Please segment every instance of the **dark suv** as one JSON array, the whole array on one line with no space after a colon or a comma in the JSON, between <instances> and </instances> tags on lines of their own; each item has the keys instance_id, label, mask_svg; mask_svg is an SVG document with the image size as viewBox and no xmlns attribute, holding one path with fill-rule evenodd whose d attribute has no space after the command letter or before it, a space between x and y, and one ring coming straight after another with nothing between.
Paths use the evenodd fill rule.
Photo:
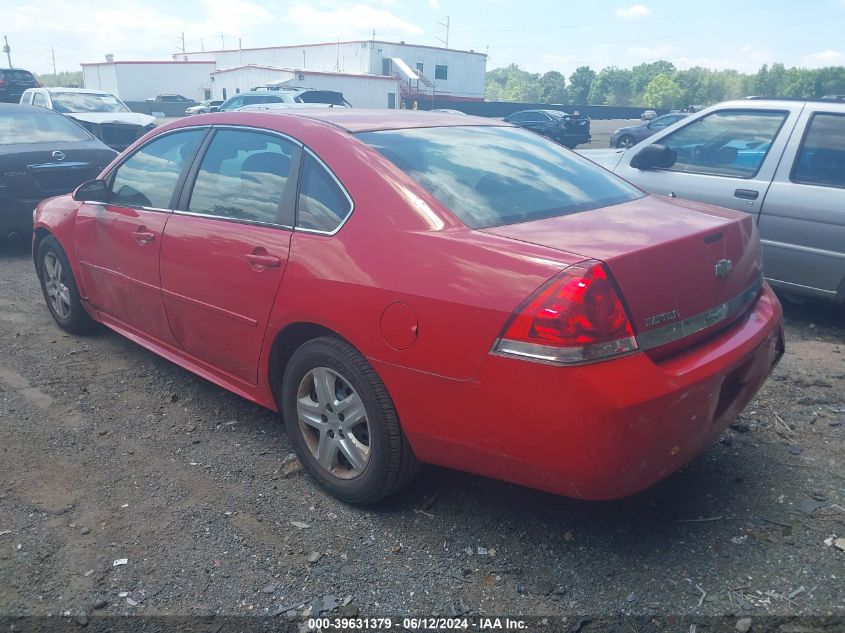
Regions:
<instances>
[{"instance_id":1,"label":"dark suv","mask_svg":"<svg viewBox=\"0 0 845 633\"><path fill-rule=\"evenodd\" d=\"M36 79L32 73L26 70L14 68L0 68L0 102L19 103L22 93L27 89L40 87L40 83Z\"/></svg>"},{"instance_id":2,"label":"dark suv","mask_svg":"<svg viewBox=\"0 0 845 633\"><path fill-rule=\"evenodd\" d=\"M504 118L505 121L538 133L571 149L580 144L589 143L591 139L589 118L580 117L577 112L571 115L563 111L538 109L536 110L524 110L509 115Z\"/></svg>"}]
</instances>

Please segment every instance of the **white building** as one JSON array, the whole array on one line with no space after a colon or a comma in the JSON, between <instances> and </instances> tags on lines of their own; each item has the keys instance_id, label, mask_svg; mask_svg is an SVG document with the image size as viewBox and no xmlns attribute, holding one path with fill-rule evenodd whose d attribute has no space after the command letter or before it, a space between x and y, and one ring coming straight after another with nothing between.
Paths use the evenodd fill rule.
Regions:
<instances>
[{"instance_id":1,"label":"white building","mask_svg":"<svg viewBox=\"0 0 845 633\"><path fill-rule=\"evenodd\" d=\"M211 74L217 69L214 61L191 60L187 61L110 61L99 63L82 63L84 87L112 93L125 101L141 101L159 94L170 93L179 94L197 101L204 99L211 89Z\"/></svg>"},{"instance_id":2,"label":"white building","mask_svg":"<svg viewBox=\"0 0 845 633\"><path fill-rule=\"evenodd\" d=\"M280 87L303 88L343 92L344 98L355 108L398 108L400 90L400 82L396 76L368 75L278 68L267 66L247 65L228 69L215 71L211 76L212 98L224 100L241 92L270 84Z\"/></svg>"},{"instance_id":3,"label":"white building","mask_svg":"<svg viewBox=\"0 0 845 633\"><path fill-rule=\"evenodd\" d=\"M250 66L282 69L302 73L306 71L332 73L339 79L340 76L359 75L362 79L377 75L397 78L399 82L399 100L409 101L435 97L439 100L466 101L482 101L484 97L486 66L486 54L427 46L371 40L301 45L179 53L173 56L174 60L189 61L213 61L218 71ZM404 68L411 69L410 77ZM339 89L322 86L327 89Z\"/></svg>"}]
</instances>

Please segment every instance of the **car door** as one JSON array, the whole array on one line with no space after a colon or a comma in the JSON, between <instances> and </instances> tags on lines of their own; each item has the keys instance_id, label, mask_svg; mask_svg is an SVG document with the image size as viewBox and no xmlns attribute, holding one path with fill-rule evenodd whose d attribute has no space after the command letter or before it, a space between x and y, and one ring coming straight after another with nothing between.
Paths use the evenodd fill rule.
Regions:
<instances>
[{"instance_id":1,"label":"car door","mask_svg":"<svg viewBox=\"0 0 845 633\"><path fill-rule=\"evenodd\" d=\"M75 241L83 285L88 299L105 320L166 344L176 345L165 314L160 288L159 255L165 226L174 206L180 183L199 144L208 131L207 127L165 133L149 141L111 171L106 180L111 192L107 203L86 202L81 205L76 217Z\"/></svg>"},{"instance_id":2,"label":"car door","mask_svg":"<svg viewBox=\"0 0 845 633\"><path fill-rule=\"evenodd\" d=\"M623 154L615 172L649 192L712 203L757 215L786 144L800 112L800 107L771 108L771 110L733 107L713 110L679 128L670 128L653 136ZM676 152L678 158L672 167L665 169L638 169L631 167L631 159L645 147L654 144L664 145Z\"/></svg>"},{"instance_id":3,"label":"car door","mask_svg":"<svg viewBox=\"0 0 845 633\"><path fill-rule=\"evenodd\" d=\"M161 253L161 284L165 309L175 338L183 349L196 358L249 384L257 384L257 368L268 319L287 262L294 219L296 176L301 153L299 144L287 137L266 131L234 128L218 128L209 138L188 178L178 209L167 223Z\"/></svg>"},{"instance_id":4,"label":"car door","mask_svg":"<svg viewBox=\"0 0 845 633\"><path fill-rule=\"evenodd\" d=\"M845 107L808 106L802 114L797 127L804 134L793 134L763 205L759 220L760 233L764 249L766 275L778 286L831 299L845 296Z\"/></svg>"}]
</instances>

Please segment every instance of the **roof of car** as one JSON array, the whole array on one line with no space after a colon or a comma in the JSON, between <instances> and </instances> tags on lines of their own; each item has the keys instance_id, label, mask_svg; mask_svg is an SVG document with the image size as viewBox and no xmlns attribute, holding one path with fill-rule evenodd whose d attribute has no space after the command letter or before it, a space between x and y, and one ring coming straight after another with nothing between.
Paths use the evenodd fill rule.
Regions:
<instances>
[{"instance_id":1,"label":"roof of car","mask_svg":"<svg viewBox=\"0 0 845 633\"><path fill-rule=\"evenodd\" d=\"M316 107L312 109L284 109L273 112L268 110L263 112L277 116L299 116L328 123L352 133L382 130L415 128L462 126L511 126L506 122L499 120L473 116L403 109L391 110Z\"/></svg>"}]
</instances>

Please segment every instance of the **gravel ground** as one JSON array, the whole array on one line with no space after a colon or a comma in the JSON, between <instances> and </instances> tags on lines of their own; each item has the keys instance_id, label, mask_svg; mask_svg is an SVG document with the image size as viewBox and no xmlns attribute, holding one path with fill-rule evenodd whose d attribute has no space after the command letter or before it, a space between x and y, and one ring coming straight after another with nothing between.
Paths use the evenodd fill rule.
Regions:
<instances>
[{"instance_id":1,"label":"gravel ground","mask_svg":"<svg viewBox=\"0 0 845 633\"><path fill-rule=\"evenodd\" d=\"M301 471L288 474L282 460L292 451L276 416L224 391L108 331L83 339L66 335L54 325L43 303L27 250L0 246L0 615L93 614L283 614L293 609L332 610L334 614L647 614L651 613L845 616L845 554L828 537L845 534L845 317L841 309L819 304L787 306L787 354L758 397L729 432L688 467L643 494L617 502L579 502L443 469L426 468L407 492L373 510L352 509L324 495Z\"/></svg>"}]
</instances>

